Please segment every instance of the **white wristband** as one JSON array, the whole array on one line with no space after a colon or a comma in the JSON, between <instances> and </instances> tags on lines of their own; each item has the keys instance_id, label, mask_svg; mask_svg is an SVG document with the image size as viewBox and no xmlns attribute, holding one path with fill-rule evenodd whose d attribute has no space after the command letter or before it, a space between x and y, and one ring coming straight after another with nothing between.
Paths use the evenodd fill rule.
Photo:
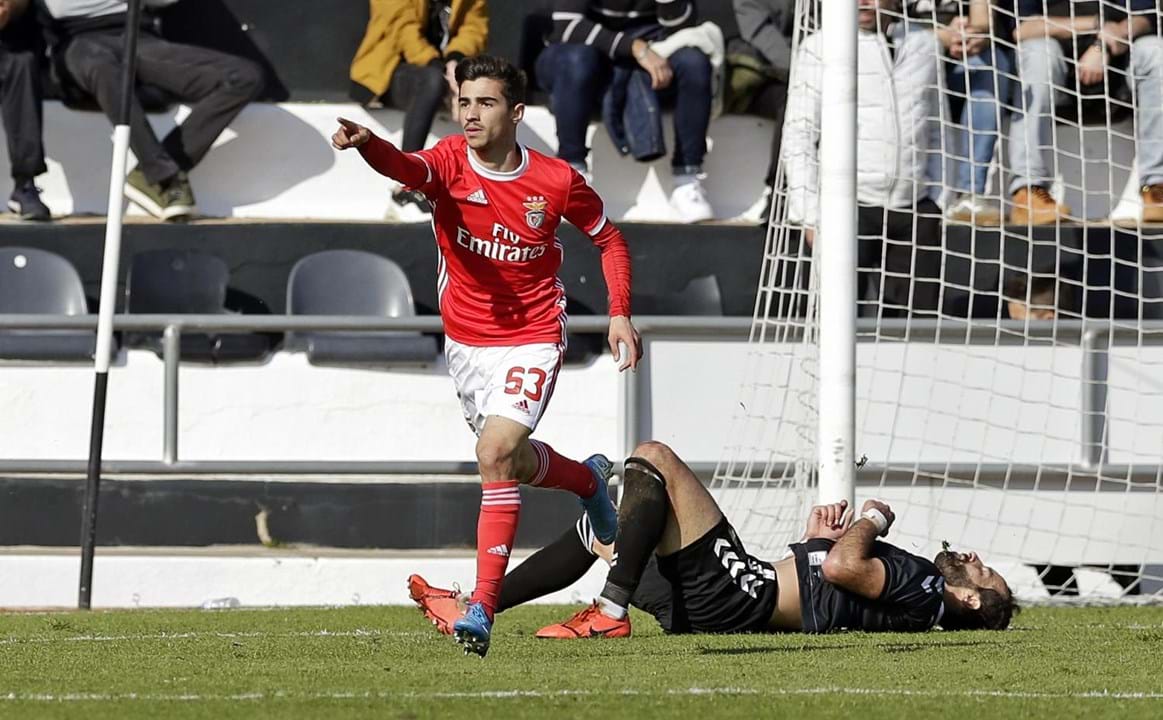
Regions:
<instances>
[{"instance_id":1,"label":"white wristband","mask_svg":"<svg viewBox=\"0 0 1163 720\"><path fill-rule=\"evenodd\" d=\"M887 531L889 524L887 519L882 512L875 508L871 508L862 513L861 518L871 521L876 527L879 535L884 535Z\"/></svg>"}]
</instances>

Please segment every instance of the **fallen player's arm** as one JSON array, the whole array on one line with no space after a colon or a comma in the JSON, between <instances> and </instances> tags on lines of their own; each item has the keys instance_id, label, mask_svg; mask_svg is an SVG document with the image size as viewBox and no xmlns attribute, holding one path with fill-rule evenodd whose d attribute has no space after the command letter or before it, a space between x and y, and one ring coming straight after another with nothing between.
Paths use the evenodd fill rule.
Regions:
<instances>
[{"instance_id":1,"label":"fallen player's arm","mask_svg":"<svg viewBox=\"0 0 1163 720\"><path fill-rule=\"evenodd\" d=\"M828 553L821 568L823 576L826 581L844 589L870 599L880 599L888 579L884 563L872 555L872 548L877 536L886 532L893 519L892 511L886 504L870 499L865 504L862 515L835 544Z\"/></svg>"}]
</instances>

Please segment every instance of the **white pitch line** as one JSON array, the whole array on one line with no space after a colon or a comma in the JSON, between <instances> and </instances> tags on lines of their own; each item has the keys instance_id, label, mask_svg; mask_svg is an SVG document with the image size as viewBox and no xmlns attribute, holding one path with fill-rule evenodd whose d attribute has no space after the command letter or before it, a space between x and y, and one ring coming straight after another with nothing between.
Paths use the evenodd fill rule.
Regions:
<instances>
[{"instance_id":1,"label":"white pitch line","mask_svg":"<svg viewBox=\"0 0 1163 720\"><path fill-rule=\"evenodd\" d=\"M250 632L193 632L121 635L100 635L17 637L0 638L0 645L76 643L81 642L130 642L150 640L165 640L202 638L229 639L239 638L246 639L305 637L433 637L433 631L386 631L371 629L356 629L349 631L331 631L327 630L278 633Z\"/></svg>"},{"instance_id":2,"label":"white pitch line","mask_svg":"<svg viewBox=\"0 0 1163 720\"><path fill-rule=\"evenodd\" d=\"M337 692L301 693L284 691L219 694L182 693L176 694L129 693L117 694L91 693L21 693L0 691L0 701L19 702L114 702L134 701L155 702L249 702L271 700L369 700L523 699L534 698L624 696L662 697L671 696L751 696L784 697L826 695L847 695L877 697L973 698L1075 700L1163 700L1163 693L1094 691L1069 693L972 689L959 691L824 687L790 689L696 688L653 690L559 690L555 691L513 690L466 692Z\"/></svg>"}]
</instances>

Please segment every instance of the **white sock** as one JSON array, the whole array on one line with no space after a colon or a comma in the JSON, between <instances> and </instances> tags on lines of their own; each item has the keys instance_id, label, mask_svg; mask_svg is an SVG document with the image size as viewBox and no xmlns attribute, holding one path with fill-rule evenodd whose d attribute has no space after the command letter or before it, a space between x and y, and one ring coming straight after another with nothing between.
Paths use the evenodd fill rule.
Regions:
<instances>
[{"instance_id":1,"label":"white sock","mask_svg":"<svg viewBox=\"0 0 1163 720\"><path fill-rule=\"evenodd\" d=\"M616 620L621 620L625 618L627 614L627 608L617 604L603 597L599 597L597 600L599 610L603 615Z\"/></svg>"},{"instance_id":2,"label":"white sock","mask_svg":"<svg viewBox=\"0 0 1163 720\"><path fill-rule=\"evenodd\" d=\"M678 174L673 176L673 185L675 188L694 183L699 182L699 176L695 174Z\"/></svg>"}]
</instances>

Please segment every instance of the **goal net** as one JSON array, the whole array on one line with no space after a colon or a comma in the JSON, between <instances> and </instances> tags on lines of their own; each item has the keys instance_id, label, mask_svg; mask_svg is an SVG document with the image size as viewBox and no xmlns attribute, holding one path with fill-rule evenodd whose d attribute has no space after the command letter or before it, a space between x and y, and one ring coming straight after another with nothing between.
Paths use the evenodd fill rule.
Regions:
<instances>
[{"instance_id":1,"label":"goal net","mask_svg":"<svg viewBox=\"0 0 1163 720\"><path fill-rule=\"evenodd\" d=\"M854 457L856 502L875 496L890 502L898 518L889 539L907 550L932 557L946 540L956 549L975 550L1003 573L1024 602L1163 600L1163 230L1152 224L1163 220L1163 48L1155 3L1123 2L1041 2L1044 14L1023 15L1024 1L834 0L859 4L856 167L858 246ZM833 291L819 280L820 218L831 210L820 194L821 89L827 36L816 0L797 0L791 80L780 164L740 401L711 487L748 545L776 557L801 535L808 509L817 499L820 465L836 447L817 447L816 423L830 411L818 403L820 298Z\"/></svg>"}]
</instances>

